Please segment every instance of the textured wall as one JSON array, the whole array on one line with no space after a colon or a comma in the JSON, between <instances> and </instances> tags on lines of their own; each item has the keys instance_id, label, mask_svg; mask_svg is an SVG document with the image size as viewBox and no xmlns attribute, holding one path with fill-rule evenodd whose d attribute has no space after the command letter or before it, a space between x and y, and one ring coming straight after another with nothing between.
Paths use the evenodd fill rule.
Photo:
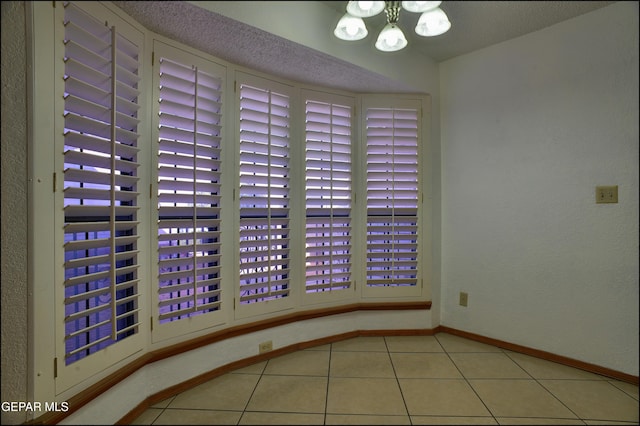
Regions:
<instances>
[{"instance_id":1,"label":"textured wall","mask_svg":"<svg viewBox=\"0 0 640 426\"><path fill-rule=\"evenodd\" d=\"M27 401L27 194L26 62L25 19L25 2L3 1L1 5L1 107L2 113L1 130L1 274L1 401ZM3 412L1 416L1 424L15 424L26 421L25 413Z\"/></svg>"},{"instance_id":2,"label":"textured wall","mask_svg":"<svg viewBox=\"0 0 640 426\"><path fill-rule=\"evenodd\" d=\"M442 324L452 327L574 358L638 376L638 160L638 2L620 2L531 34L447 61L441 65L442 167ZM619 185L619 204L595 204L596 185ZM460 290L469 294L468 308L457 305Z\"/></svg>"}]
</instances>

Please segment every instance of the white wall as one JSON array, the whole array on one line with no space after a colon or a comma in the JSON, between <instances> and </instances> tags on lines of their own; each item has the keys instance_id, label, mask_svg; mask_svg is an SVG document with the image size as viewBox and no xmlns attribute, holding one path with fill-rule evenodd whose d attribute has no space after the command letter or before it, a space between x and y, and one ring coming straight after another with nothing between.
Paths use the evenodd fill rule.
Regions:
<instances>
[{"instance_id":1,"label":"white wall","mask_svg":"<svg viewBox=\"0 0 640 426\"><path fill-rule=\"evenodd\" d=\"M516 39L441 63L442 201L442 279L441 324L584 361L638 376L638 192L638 2L622 2ZM595 204L596 185L619 185L619 204ZM458 306L459 291L469 292L469 307Z\"/></svg>"}]
</instances>

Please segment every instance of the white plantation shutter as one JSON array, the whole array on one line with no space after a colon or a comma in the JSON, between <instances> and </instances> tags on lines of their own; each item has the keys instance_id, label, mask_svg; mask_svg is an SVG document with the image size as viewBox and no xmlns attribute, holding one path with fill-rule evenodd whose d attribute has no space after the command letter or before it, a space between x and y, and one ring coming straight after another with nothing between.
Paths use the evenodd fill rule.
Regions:
<instances>
[{"instance_id":1,"label":"white plantation shutter","mask_svg":"<svg viewBox=\"0 0 640 426\"><path fill-rule=\"evenodd\" d=\"M219 310L221 301L220 249L221 227L220 220L221 102L222 79L193 66L187 66L161 56L159 63L159 124L157 153L158 159L158 321L164 323Z\"/></svg>"},{"instance_id":2,"label":"white plantation shutter","mask_svg":"<svg viewBox=\"0 0 640 426\"><path fill-rule=\"evenodd\" d=\"M139 332L138 169L138 145L139 47L122 36L116 27L109 27L93 18L72 4L65 4L64 57L64 226L65 278L64 282L65 364L70 364Z\"/></svg>"},{"instance_id":3,"label":"white plantation shutter","mask_svg":"<svg viewBox=\"0 0 640 426\"><path fill-rule=\"evenodd\" d=\"M248 304L286 298L290 293L289 194L289 161L290 125L289 96L271 90L242 83L239 87L240 103L240 158L239 181L240 233L240 275L239 304Z\"/></svg>"},{"instance_id":4,"label":"white plantation shutter","mask_svg":"<svg viewBox=\"0 0 640 426\"><path fill-rule=\"evenodd\" d=\"M352 189L351 119L352 107L311 100L305 102L305 200L306 210L305 243L306 293L312 293L348 289L352 284L351 263L351 211Z\"/></svg>"},{"instance_id":5,"label":"white plantation shutter","mask_svg":"<svg viewBox=\"0 0 640 426\"><path fill-rule=\"evenodd\" d=\"M419 192L418 143L419 109L381 108L369 108L366 112L366 122L367 206L366 281L368 287L412 287L418 284L418 196Z\"/></svg>"}]
</instances>

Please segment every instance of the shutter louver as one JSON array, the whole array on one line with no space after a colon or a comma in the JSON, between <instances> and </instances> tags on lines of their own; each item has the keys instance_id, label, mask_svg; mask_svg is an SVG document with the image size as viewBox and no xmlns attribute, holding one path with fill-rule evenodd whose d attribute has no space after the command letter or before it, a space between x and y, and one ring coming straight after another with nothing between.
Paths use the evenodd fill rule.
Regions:
<instances>
[{"instance_id":1,"label":"shutter louver","mask_svg":"<svg viewBox=\"0 0 640 426\"><path fill-rule=\"evenodd\" d=\"M289 97L272 91L240 84L240 158L239 181L240 229L240 304L246 304L284 298L289 295L289 139Z\"/></svg>"},{"instance_id":2,"label":"shutter louver","mask_svg":"<svg viewBox=\"0 0 640 426\"><path fill-rule=\"evenodd\" d=\"M305 257L306 271L306 292L311 293L348 289L351 285L351 181L351 107L307 100L305 113L306 117L305 183L306 221Z\"/></svg>"},{"instance_id":3,"label":"shutter louver","mask_svg":"<svg viewBox=\"0 0 640 426\"><path fill-rule=\"evenodd\" d=\"M367 260L366 273L368 286L416 286L418 272L418 110L391 108L372 108L367 110L366 121L367 153L367 242L366 246Z\"/></svg>"},{"instance_id":4,"label":"shutter louver","mask_svg":"<svg viewBox=\"0 0 640 426\"><path fill-rule=\"evenodd\" d=\"M139 322L138 255L137 148L138 132L138 47L120 35L115 27L110 28L92 18L71 4L65 4L64 148L65 288L65 364L70 364L138 332Z\"/></svg>"},{"instance_id":5,"label":"shutter louver","mask_svg":"<svg viewBox=\"0 0 640 426\"><path fill-rule=\"evenodd\" d=\"M159 288L158 292L159 322L163 323L191 317L219 310L221 301L220 246L221 231L220 216L221 79L195 67L185 66L165 58L160 58L159 95L158 188L158 254Z\"/></svg>"}]
</instances>

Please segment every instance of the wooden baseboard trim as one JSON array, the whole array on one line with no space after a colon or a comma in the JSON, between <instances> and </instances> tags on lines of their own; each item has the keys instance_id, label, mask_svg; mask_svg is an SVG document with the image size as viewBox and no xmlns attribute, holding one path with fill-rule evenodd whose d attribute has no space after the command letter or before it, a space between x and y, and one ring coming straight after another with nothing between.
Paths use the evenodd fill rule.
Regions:
<instances>
[{"instance_id":1,"label":"wooden baseboard trim","mask_svg":"<svg viewBox=\"0 0 640 426\"><path fill-rule=\"evenodd\" d=\"M439 326L438 329L442 332L466 338L472 340L531 356L597 374L639 386L639 377L607 368L551 353L495 339L464 331L444 326Z\"/></svg>"},{"instance_id":2,"label":"wooden baseboard trim","mask_svg":"<svg viewBox=\"0 0 640 426\"><path fill-rule=\"evenodd\" d=\"M65 412L49 412L24 424L38 425L45 424L57 424L109 389L148 364L218 342L229 338L300 321L359 311L368 311L429 310L432 305L432 301L418 301L420 302L358 303L296 312L252 323L231 327L180 343L146 353L109 376L86 389L79 394L68 399L69 410ZM243 365L248 365L259 361L261 356L266 355L265 359L283 354L285 349L289 348L293 351L303 348L300 343L289 347L277 349L268 353L235 362L221 368L230 371ZM156 402L155 396L145 399L144 403L153 398L152 404ZM215 371L207 373L216 377ZM316 346L315 342L309 346Z\"/></svg>"}]
</instances>

